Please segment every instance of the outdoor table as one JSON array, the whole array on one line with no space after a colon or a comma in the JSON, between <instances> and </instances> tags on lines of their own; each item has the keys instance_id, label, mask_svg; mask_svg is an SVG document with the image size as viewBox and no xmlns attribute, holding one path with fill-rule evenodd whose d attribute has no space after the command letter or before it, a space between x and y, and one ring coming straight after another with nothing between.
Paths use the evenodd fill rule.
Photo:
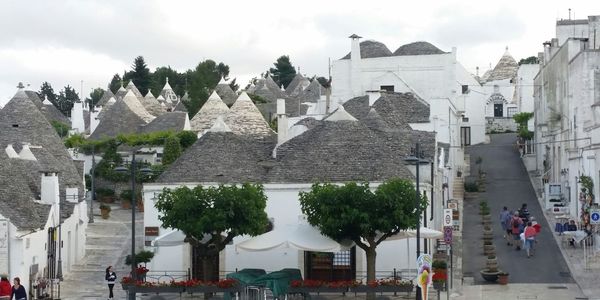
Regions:
<instances>
[{"instance_id":1,"label":"outdoor table","mask_svg":"<svg viewBox=\"0 0 600 300\"><path fill-rule=\"evenodd\" d=\"M266 274L266 271L263 269L252 269L243 269L239 271L234 273L230 273L226 275L226 279L234 279L238 281L243 287L247 294L247 288L252 285L251 283L258 278ZM230 295L228 294L224 295L225 300L231 299Z\"/></svg>"},{"instance_id":2,"label":"outdoor table","mask_svg":"<svg viewBox=\"0 0 600 300\"><path fill-rule=\"evenodd\" d=\"M254 285L261 286L271 290L275 298L286 295L288 290L290 286L291 281L296 280L303 280L299 269L284 269L282 270L273 272L259 277L250 284Z\"/></svg>"}]
</instances>

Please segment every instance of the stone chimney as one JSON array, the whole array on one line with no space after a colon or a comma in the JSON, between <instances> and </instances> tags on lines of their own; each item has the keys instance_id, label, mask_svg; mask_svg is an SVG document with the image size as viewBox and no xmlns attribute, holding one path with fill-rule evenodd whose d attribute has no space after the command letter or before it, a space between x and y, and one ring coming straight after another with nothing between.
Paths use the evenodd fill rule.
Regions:
<instances>
[{"instance_id":1,"label":"stone chimney","mask_svg":"<svg viewBox=\"0 0 600 300\"><path fill-rule=\"evenodd\" d=\"M51 204L51 205L59 203L59 187L58 174L55 172L43 172L41 178L41 202L45 204Z\"/></svg>"},{"instance_id":2,"label":"stone chimney","mask_svg":"<svg viewBox=\"0 0 600 300\"><path fill-rule=\"evenodd\" d=\"M367 96L368 94L369 102L369 107L372 107L377 100L381 97L381 91L377 90L372 90L370 91L366 91Z\"/></svg>"},{"instance_id":3,"label":"stone chimney","mask_svg":"<svg viewBox=\"0 0 600 300\"><path fill-rule=\"evenodd\" d=\"M287 116L285 112L285 99L277 99L277 122L278 126L277 130L278 138L278 144L282 144L283 143L287 140L288 132L288 121Z\"/></svg>"},{"instance_id":4,"label":"stone chimney","mask_svg":"<svg viewBox=\"0 0 600 300\"><path fill-rule=\"evenodd\" d=\"M84 133L85 131L84 114L84 109L83 102L75 102L72 109L71 114L71 128L77 132L78 133Z\"/></svg>"},{"instance_id":5,"label":"stone chimney","mask_svg":"<svg viewBox=\"0 0 600 300\"><path fill-rule=\"evenodd\" d=\"M352 92L354 97L360 96L363 91L361 81L361 63L360 36L354 34L349 37L351 40L351 73L350 75Z\"/></svg>"}]
</instances>

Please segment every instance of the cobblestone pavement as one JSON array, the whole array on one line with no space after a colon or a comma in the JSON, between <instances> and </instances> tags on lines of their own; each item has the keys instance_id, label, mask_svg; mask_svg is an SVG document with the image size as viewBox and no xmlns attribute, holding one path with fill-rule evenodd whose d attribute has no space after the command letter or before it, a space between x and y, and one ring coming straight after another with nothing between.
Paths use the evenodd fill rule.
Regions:
<instances>
[{"instance_id":1,"label":"cobblestone pavement","mask_svg":"<svg viewBox=\"0 0 600 300\"><path fill-rule=\"evenodd\" d=\"M61 299L68 300L79 300L108 299L108 288L104 280L106 266L112 265L119 279L129 273L129 267L124 264L125 258L131 251L131 211L123 209L116 205L112 205L110 218L105 220L95 214L94 223L88 225L86 245L86 254L83 260L74 266L65 276L64 280L61 284ZM138 251L142 249L143 221L143 213L136 213L136 243ZM125 299L125 293L117 283L114 288L115 299ZM95 209L97 209L97 203L95 203Z\"/></svg>"}]
</instances>

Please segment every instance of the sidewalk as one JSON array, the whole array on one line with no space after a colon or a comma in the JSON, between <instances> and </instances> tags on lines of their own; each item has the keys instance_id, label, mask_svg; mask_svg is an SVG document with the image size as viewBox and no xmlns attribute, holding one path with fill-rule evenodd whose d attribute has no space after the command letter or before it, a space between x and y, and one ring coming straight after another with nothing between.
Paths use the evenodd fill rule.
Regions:
<instances>
[{"instance_id":1,"label":"sidewalk","mask_svg":"<svg viewBox=\"0 0 600 300\"><path fill-rule=\"evenodd\" d=\"M558 299L562 300L573 299L588 299L581 292L579 288L576 284L511 284L505 285L492 284L488 285L483 285L463 286L461 294L454 294L449 298L456 300L471 300L475 299L496 300L519 299Z\"/></svg>"},{"instance_id":2,"label":"sidewalk","mask_svg":"<svg viewBox=\"0 0 600 300\"><path fill-rule=\"evenodd\" d=\"M583 249L579 247L575 248L561 242L562 238L563 237L554 232L553 235L569 268L571 275L586 296L590 299L600 299L600 261L598 256L594 257L589 264L589 269L586 270L584 262ZM544 205L541 193L543 187L541 184L541 177L537 176L531 172L529 172L531 183L536 193L538 200L542 206ZM557 221L551 211L544 210L544 216L550 225L553 226ZM549 230L554 230L554 228L549 228Z\"/></svg>"}]
</instances>

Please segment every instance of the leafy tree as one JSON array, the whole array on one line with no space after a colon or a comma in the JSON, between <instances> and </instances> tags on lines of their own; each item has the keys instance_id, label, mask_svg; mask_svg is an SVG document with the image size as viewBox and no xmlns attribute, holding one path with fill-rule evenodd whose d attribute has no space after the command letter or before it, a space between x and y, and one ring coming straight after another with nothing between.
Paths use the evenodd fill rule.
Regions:
<instances>
[{"instance_id":1,"label":"leafy tree","mask_svg":"<svg viewBox=\"0 0 600 300\"><path fill-rule=\"evenodd\" d=\"M270 68L269 72L270 72L274 81L280 86L283 84L285 89L296 75L296 71L294 67L290 61L289 56L284 55L279 57L274 64L275 68Z\"/></svg>"},{"instance_id":2,"label":"leafy tree","mask_svg":"<svg viewBox=\"0 0 600 300\"><path fill-rule=\"evenodd\" d=\"M71 128L69 125L55 120L51 120L50 122L60 137L63 138L67 136L68 136L69 131Z\"/></svg>"},{"instance_id":3,"label":"leafy tree","mask_svg":"<svg viewBox=\"0 0 600 300\"><path fill-rule=\"evenodd\" d=\"M179 139L175 136L171 136L165 140L164 152L163 153L162 162L164 165L168 165L172 163L181 155L182 151Z\"/></svg>"},{"instance_id":4,"label":"leafy tree","mask_svg":"<svg viewBox=\"0 0 600 300\"><path fill-rule=\"evenodd\" d=\"M232 185L228 186L208 187L197 186L192 189L184 186L176 189L166 189L159 195L155 206L159 213L159 218L163 227L177 229L183 232L186 236L185 241L190 243L197 251L203 260L204 280L213 280L217 278L210 278L215 266L212 262L232 239L239 235L257 235L263 233L268 224L267 214L265 212L267 198L262 185L255 185L246 183L240 186Z\"/></svg>"},{"instance_id":5,"label":"leafy tree","mask_svg":"<svg viewBox=\"0 0 600 300\"><path fill-rule=\"evenodd\" d=\"M415 186L407 179L391 179L381 184L373 193L367 183L359 184L353 182L340 186L332 184L314 184L309 192L300 192L300 202L302 211L307 217L309 223L317 228L324 234L338 241L349 239L365 251L367 259L367 281L375 281L376 247L387 238L404 230L416 228L421 212L427 205L427 200L423 197L417 205L415 198Z\"/></svg>"},{"instance_id":6,"label":"leafy tree","mask_svg":"<svg viewBox=\"0 0 600 300\"><path fill-rule=\"evenodd\" d=\"M55 94L53 89L50 83L46 82L43 82L40 88L39 95L43 101L45 97L47 97L49 101L58 107L57 104L57 100L58 96Z\"/></svg>"},{"instance_id":7,"label":"leafy tree","mask_svg":"<svg viewBox=\"0 0 600 300\"><path fill-rule=\"evenodd\" d=\"M533 138L533 133L528 130L528 121L533 117L533 113L531 112L523 112L513 115L514 122L515 121L516 122L518 126L517 130L518 136L524 139L529 140Z\"/></svg>"},{"instance_id":8,"label":"leafy tree","mask_svg":"<svg viewBox=\"0 0 600 300\"><path fill-rule=\"evenodd\" d=\"M518 63L518 65L527 64L538 64L539 62L539 61L538 57L534 56L532 56L525 58L521 59Z\"/></svg>"},{"instance_id":9,"label":"leafy tree","mask_svg":"<svg viewBox=\"0 0 600 300\"><path fill-rule=\"evenodd\" d=\"M57 107L61 112L67 116L70 116L71 110L75 102L80 101L79 96L73 88L68 85L67 85L59 93L57 101L58 106Z\"/></svg>"},{"instance_id":10,"label":"leafy tree","mask_svg":"<svg viewBox=\"0 0 600 300\"><path fill-rule=\"evenodd\" d=\"M103 95L105 91L104 89L97 87L99 88L95 88L90 94L89 98L86 99L87 102L90 103L91 106L94 106L99 102Z\"/></svg>"},{"instance_id":11,"label":"leafy tree","mask_svg":"<svg viewBox=\"0 0 600 300\"><path fill-rule=\"evenodd\" d=\"M131 80L142 94L142 95L146 95L146 94L151 86L152 80L149 68L148 68L143 56L139 56L134 59L134 63L131 67L133 71L126 72L123 79L128 82Z\"/></svg>"},{"instance_id":12,"label":"leafy tree","mask_svg":"<svg viewBox=\"0 0 600 300\"><path fill-rule=\"evenodd\" d=\"M239 89L239 84L236 83L236 78L234 78L229 84L230 88L235 92Z\"/></svg>"},{"instance_id":13,"label":"leafy tree","mask_svg":"<svg viewBox=\"0 0 600 300\"><path fill-rule=\"evenodd\" d=\"M229 66L222 63L218 64L212 60L204 60L206 61L200 62L194 70L188 70L187 74L188 82L188 90L190 98L189 102L185 104L190 116L195 115L202 105L205 103L209 96L209 91L213 90L222 77L227 78L229 71Z\"/></svg>"},{"instance_id":14,"label":"leafy tree","mask_svg":"<svg viewBox=\"0 0 600 300\"><path fill-rule=\"evenodd\" d=\"M115 95L121 86L123 81L120 75L117 73L118 74L114 74L109 85L109 89L114 93Z\"/></svg>"},{"instance_id":15,"label":"leafy tree","mask_svg":"<svg viewBox=\"0 0 600 300\"><path fill-rule=\"evenodd\" d=\"M191 131L181 131L176 135L180 142L181 148L186 149L194 144L197 140L197 134Z\"/></svg>"}]
</instances>

